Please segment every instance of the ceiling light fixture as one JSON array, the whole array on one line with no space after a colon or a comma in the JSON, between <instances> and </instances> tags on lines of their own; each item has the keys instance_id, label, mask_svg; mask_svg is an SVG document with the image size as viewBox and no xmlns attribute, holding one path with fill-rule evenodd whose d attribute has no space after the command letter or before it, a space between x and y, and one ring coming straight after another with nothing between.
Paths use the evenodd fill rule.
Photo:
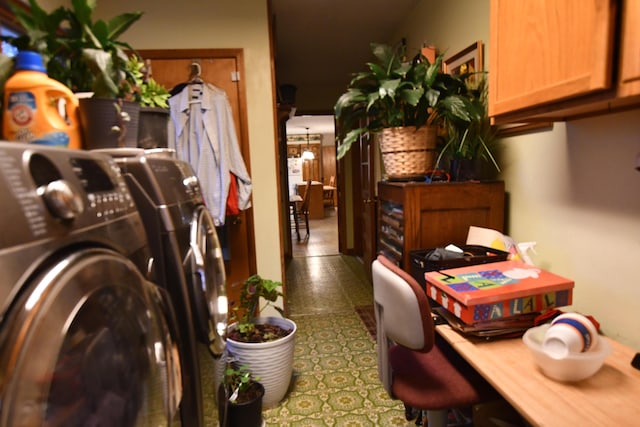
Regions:
<instances>
[{"instance_id":1,"label":"ceiling light fixture","mask_svg":"<svg viewBox=\"0 0 640 427\"><path fill-rule=\"evenodd\" d=\"M315 156L313 152L310 148L309 133L309 129L310 128L306 127L307 135L306 133L307 139L307 145L306 149L302 152L301 158L304 160L314 160Z\"/></svg>"}]
</instances>

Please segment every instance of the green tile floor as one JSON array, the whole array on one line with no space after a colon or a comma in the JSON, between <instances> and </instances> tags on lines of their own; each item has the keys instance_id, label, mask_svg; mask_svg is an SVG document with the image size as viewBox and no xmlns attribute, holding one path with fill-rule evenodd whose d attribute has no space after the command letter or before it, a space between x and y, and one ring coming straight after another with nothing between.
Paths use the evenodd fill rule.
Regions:
<instances>
[{"instance_id":1,"label":"green tile floor","mask_svg":"<svg viewBox=\"0 0 640 427\"><path fill-rule=\"evenodd\" d=\"M290 316L298 325L294 363L294 375L289 393L277 407L262 411L266 426L327 426L346 427L375 426L411 426L416 424L405 420L402 402L390 400L378 379L375 344L356 312L355 307L372 304L372 288L364 273L365 266L356 258L340 255L294 258L287 268L288 293L287 298ZM213 386L205 385L205 420L207 426L217 426L217 421L213 391ZM212 377L205 371L212 368L204 362L205 377Z\"/></svg>"}]
</instances>

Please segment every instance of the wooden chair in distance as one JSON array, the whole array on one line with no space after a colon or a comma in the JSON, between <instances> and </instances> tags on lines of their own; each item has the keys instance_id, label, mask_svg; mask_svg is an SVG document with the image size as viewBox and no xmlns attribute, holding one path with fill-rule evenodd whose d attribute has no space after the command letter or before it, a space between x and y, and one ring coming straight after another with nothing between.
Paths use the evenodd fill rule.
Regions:
<instances>
[{"instance_id":1,"label":"wooden chair in distance","mask_svg":"<svg viewBox=\"0 0 640 427\"><path fill-rule=\"evenodd\" d=\"M332 208L335 206L334 200L335 186L335 176L331 175L328 185L323 186L323 203L325 207L328 206Z\"/></svg>"},{"instance_id":2,"label":"wooden chair in distance","mask_svg":"<svg viewBox=\"0 0 640 427\"><path fill-rule=\"evenodd\" d=\"M427 296L415 279L381 254L372 264L375 313L377 330L378 374L383 385L390 397L403 401L407 415L413 413L412 408L427 412L428 427L446 426L448 422L448 410L466 408L486 399L495 399L496 393L485 380L442 340L437 338Z\"/></svg>"},{"instance_id":3,"label":"wooden chair in distance","mask_svg":"<svg viewBox=\"0 0 640 427\"><path fill-rule=\"evenodd\" d=\"M310 231L309 224L309 206L311 190L311 186L312 180L307 180L305 192L302 201L290 203L290 210L298 242L301 241L300 228L306 229L306 233L305 240L309 238Z\"/></svg>"}]
</instances>

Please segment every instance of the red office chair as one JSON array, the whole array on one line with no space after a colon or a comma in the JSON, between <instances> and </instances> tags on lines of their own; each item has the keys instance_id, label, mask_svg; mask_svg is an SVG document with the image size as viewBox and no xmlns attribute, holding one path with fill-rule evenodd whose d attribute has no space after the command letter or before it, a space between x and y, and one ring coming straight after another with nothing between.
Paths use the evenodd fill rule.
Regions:
<instances>
[{"instance_id":1,"label":"red office chair","mask_svg":"<svg viewBox=\"0 0 640 427\"><path fill-rule=\"evenodd\" d=\"M408 413L409 407L427 411L428 427L447 426L448 409L465 408L495 395L495 391L458 355L436 336L429 303L426 295L414 278L382 255L372 263L372 271L377 332L378 372L382 383L390 396L403 402Z\"/></svg>"}]
</instances>

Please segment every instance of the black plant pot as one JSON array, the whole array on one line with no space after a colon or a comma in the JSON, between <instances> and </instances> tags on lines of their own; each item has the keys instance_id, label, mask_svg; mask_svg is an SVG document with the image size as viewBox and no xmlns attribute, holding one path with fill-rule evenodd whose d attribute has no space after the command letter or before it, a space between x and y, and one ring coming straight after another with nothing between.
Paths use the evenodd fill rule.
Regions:
<instances>
[{"instance_id":1,"label":"black plant pot","mask_svg":"<svg viewBox=\"0 0 640 427\"><path fill-rule=\"evenodd\" d=\"M82 130L83 147L88 150L95 149L125 147L137 147L138 137L138 126L140 107L138 103L127 101L122 102L122 111L126 112L129 116L130 120L123 123L118 116L118 111L116 107L118 100L107 98L95 98L83 98L79 100L79 118ZM126 131L122 143L119 142L119 133L113 130L113 126L122 126L126 127Z\"/></svg>"},{"instance_id":2,"label":"black plant pot","mask_svg":"<svg viewBox=\"0 0 640 427\"><path fill-rule=\"evenodd\" d=\"M169 109L154 107L140 107L138 139L138 147L147 149L150 148L166 148L168 145L168 139Z\"/></svg>"},{"instance_id":3,"label":"black plant pot","mask_svg":"<svg viewBox=\"0 0 640 427\"><path fill-rule=\"evenodd\" d=\"M450 163L450 175L451 181L477 181L486 179L482 160L478 159L453 159Z\"/></svg>"},{"instance_id":4,"label":"black plant pot","mask_svg":"<svg viewBox=\"0 0 640 427\"><path fill-rule=\"evenodd\" d=\"M262 427L262 399L264 395L264 387L259 383L254 383L260 390L258 398L242 403L230 403L225 393L224 384L220 384L217 395L218 401L218 415L220 427Z\"/></svg>"}]
</instances>

